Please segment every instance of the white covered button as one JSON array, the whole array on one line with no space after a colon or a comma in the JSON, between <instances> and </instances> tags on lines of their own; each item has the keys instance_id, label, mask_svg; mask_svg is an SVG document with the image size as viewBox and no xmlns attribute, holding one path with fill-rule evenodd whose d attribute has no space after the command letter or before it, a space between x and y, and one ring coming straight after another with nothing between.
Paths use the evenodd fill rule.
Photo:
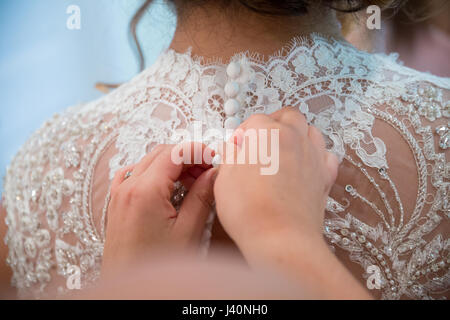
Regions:
<instances>
[{"instance_id":1,"label":"white covered button","mask_svg":"<svg viewBox=\"0 0 450 320\"><path fill-rule=\"evenodd\" d=\"M240 108L240 105L238 101L234 99L230 99L226 101L224 105L224 110L227 116L231 116L238 112Z\"/></svg>"},{"instance_id":2,"label":"white covered button","mask_svg":"<svg viewBox=\"0 0 450 320\"><path fill-rule=\"evenodd\" d=\"M212 160L212 165L215 169L216 168L221 164L222 158L220 154L216 154Z\"/></svg>"},{"instance_id":3,"label":"white covered button","mask_svg":"<svg viewBox=\"0 0 450 320\"><path fill-rule=\"evenodd\" d=\"M240 124L240 119L236 117L230 117L226 119L224 125L226 130L227 129L236 129Z\"/></svg>"},{"instance_id":4,"label":"white covered button","mask_svg":"<svg viewBox=\"0 0 450 320\"><path fill-rule=\"evenodd\" d=\"M224 90L225 90L225 94L229 97L233 98L234 97L239 93L240 87L238 82L233 81L228 83L227 83Z\"/></svg>"},{"instance_id":5,"label":"white covered button","mask_svg":"<svg viewBox=\"0 0 450 320\"><path fill-rule=\"evenodd\" d=\"M235 79L239 76L241 70L240 65L238 62L231 62L228 66L226 70L227 74L230 78Z\"/></svg>"}]
</instances>

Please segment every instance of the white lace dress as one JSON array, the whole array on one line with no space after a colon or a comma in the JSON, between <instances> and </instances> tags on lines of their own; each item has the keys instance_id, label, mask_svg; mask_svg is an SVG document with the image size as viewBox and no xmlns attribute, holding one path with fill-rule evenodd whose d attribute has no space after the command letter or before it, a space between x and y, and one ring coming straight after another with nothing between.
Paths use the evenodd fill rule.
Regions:
<instances>
[{"instance_id":1,"label":"white lace dress","mask_svg":"<svg viewBox=\"0 0 450 320\"><path fill-rule=\"evenodd\" d=\"M232 61L240 64L240 73L235 79L240 89L236 98L243 107L236 115L243 120L255 113L269 113L289 105L298 107L306 116L309 122L320 128L327 140L328 147L342 160L338 178L328 202L324 233L335 253L364 285L369 278L373 295L378 298L446 298L450 285L449 225L450 211L450 123L450 79L439 78L407 68L398 63L395 56L373 55L359 51L343 41L333 40L317 35L295 40L277 55L265 60L246 53L234 55ZM177 128L189 128L197 120L206 128L223 128L225 117L223 105L228 98L223 88L230 80L223 63L205 63L187 53L182 54L169 50L162 54L154 65L111 93L96 101L73 107L55 116L43 125L20 150L8 169L4 186L4 205L7 211L6 223L9 227L5 242L9 248L8 262L13 271L12 284L17 287L20 295L38 297L66 291L66 280L76 267L81 269L81 286L88 286L98 277L103 251L109 182L118 168L137 162L157 144L180 142L172 135ZM215 137L210 135L205 142L214 142ZM381 281L371 282L373 274Z\"/></svg>"}]
</instances>

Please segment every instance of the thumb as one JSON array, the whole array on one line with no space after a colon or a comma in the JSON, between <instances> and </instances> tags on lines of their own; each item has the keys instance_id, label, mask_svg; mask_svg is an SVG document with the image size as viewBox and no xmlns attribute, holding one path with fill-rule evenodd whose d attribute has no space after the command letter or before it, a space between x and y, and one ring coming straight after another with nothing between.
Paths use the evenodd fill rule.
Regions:
<instances>
[{"instance_id":1,"label":"thumb","mask_svg":"<svg viewBox=\"0 0 450 320\"><path fill-rule=\"evenodd\" d=\"M337 178L338 174L339 161L337 157L332 153L327 151L326 155L326 159L325 160L329 175L329 189L331 189Z\"/></svg>"},{"instance_id":2,"label":"thumb","mask_svg":"<svg viewBox=\"0 0 450 320\"><path fill-rule=\"evenodd\" d=\"M174 226L174 232L181 236L189 238L195 243L199 243L201 239L206 223L208 217L213 207L214 196L213 189L215 177L217 173L217 169L211 168L199 176L191 187L183 202Z\"/></svg>"}]
</instances>

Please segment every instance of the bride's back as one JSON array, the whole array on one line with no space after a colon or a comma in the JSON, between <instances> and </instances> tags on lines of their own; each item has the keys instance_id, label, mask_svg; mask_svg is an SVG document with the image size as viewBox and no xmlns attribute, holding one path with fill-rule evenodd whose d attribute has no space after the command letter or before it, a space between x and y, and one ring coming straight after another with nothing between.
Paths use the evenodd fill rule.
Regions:
<instances>
[{"instance_id":1,"label":"bride's back","mask_svg":"<svg viewBox=\"0 0 450 320\"><path fill-rule=\"evenodd\" d=\"M14 272L13 281L21 293L39 295L44 292L65 291L65 281L75 270L80 270L84 286L98 278L103 248L109 182L119 168L137 162L157 144L181 142L182 137L174 135L177 129L193 130L194 124L200 123L203 129L223 129L231 116L243 120L255 113L269 113L285 106L298 107L308 120L323 132L329 148L342 160L338 178L328 201L324 232L332 248L358 279L364 282L370 277L368 284L375 296L386 298L426 298L444 296L449 287L448 222L450 211L450 166L448 162L450 138L450 80L415 71L399 64L393 56L373 55L359 51L344 41L317 34L295 38L276 55L265 60L249 53L234 54L229 64L207 62L188 53L179 53L171 49L163 53L154 65L103 98L84 105L74 107L48 121L21 149L9 167L5 181L4 203L9 227L6 242L10 250L8 261ZM224 106L232 98L241 108L232 115L224 111ZM218 143L218 136L211 135L203 138L206 143ZM210 224L205 233L205 243L209 241ZM213 228L212 243L219 240Z\"/></svg>"}]
</instances>

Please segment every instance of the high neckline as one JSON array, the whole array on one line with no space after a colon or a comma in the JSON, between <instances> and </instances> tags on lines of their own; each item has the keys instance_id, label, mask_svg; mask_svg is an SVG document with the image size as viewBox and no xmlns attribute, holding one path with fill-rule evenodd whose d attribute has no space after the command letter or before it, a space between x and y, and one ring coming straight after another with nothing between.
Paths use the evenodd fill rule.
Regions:
<instances>
[{"instance_id":1,"label":"high neckline","mask_svg":"<svg viewBox=\"0 0 450 320\"><path fill-rule=\"evenodd\" d=\"M348 46L356 50L358 50L342 37L337 37L316 32L314 32L307 35L301 35L295 36L288 41L278 49L276 49L271 55L264 55L254 51L248 50L235 53L228 61L225 61L221 58L208 58L198 55L192 54L192 48L188 48L185 52L177 51L172 48L168 48L165 52L169 52L178 55L188 55L195 63L204 67L215 66L226 66L231 62L245 57L250 62L259 65L270 65L275 60L285 59L287 57L298 47L309 48L313 47L318 41L328 43L332 45L338 44Z\"/></svg>"}]
</instances>

